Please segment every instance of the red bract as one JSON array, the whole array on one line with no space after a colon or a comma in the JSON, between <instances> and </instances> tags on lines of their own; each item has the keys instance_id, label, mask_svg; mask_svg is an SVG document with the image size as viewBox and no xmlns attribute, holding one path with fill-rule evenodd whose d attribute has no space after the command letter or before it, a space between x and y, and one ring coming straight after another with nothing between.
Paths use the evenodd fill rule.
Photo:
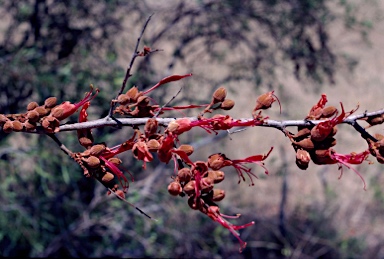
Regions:
<instances>
[{"instance_id":1,"label":"red bract","mask_svg":"<svg viewBox=\"0 0 384 259\"><path fill-rule=\"evenodd\" d=\"M348 165L349 164L360 164L367 160L368 156L371 152L368 150L366 150L360 153L355 153L353 152L347 155L343 154L336 153L336 151L332 149L329 150L329 155L331 159L332 159L336 162L341 164L352 170L360 177L363 182L364 186L364 190L366 190L366 183L364 179L360 173L356 170ZM341 173L339 178L341 178L343 172L341 167Z\"/></svg>"},{"instance_id":2,"label":"red bract","mask_svg":"<svg viewBox=\"0 0 384 259\"><path fill-rule=\"evenodd\" d=\"M220 207L214 206L209 206L206 212L207 216L208 216L213 220L219 223L224 227L228 229L238 240L240 242L240 246L239 250L240 254L245 248L247 244L247 243L243 241L240 237L240 235L237 231L237 230L245 228L251 226L255 224L255 222L253 221L249 223L239 226L234 225L224 219L224 217L231 218L237 218L241 215L234 216L236 217L231 216L227 216L220 213L219 208Z\"/></svg>"},{"instance_id":3,"label":"red bract","mask_svg":"<svg viewBox=\"0 0 384 259\"><path fill-rule=\"evenodd\" d=\"M314 105L311 109L306 119L311 119L316 118L318 114L321 114L322 110L327 102L327 99L326 94L322 94L321 98L320 99L317 104Z\"/></svg>"},{"instance_id":4,"label":"red bract","mask_svg":"<svg viewBox=\"0 0 384 259\"><path fill-rule=\"evenodd\" d=\"M143 96L144 95L154 90L158 87L162 85L170 82L177 81L186 77L192 76L191 72L190 74L180 75L174 75L167 77L166 77L159 81L159 82L149 89L143 92Z\"/></svg>"},{"instance_id":5,"label":"red bract","mask_svg":"<svg viewBox=\"0 0 384 259\"><path fill-rule=\"evenodd\" d=\"M241 178L245 182L245 178L243 172L245 172L249 177L251 181L250 185L254 185L254 183L252 177L258 178L255 174L251 172L251 169L243 165L245 163L253 163L258 165L264 168L265 169L265 173L268 174L268 170L267 169L262 162L262 161L266 159L272 151L274 147L271 147L270 151L265 155L256 155L248 157L244 159L240 159L232 160L228 158L223 154L220 153L212 155L208 158L208 166L214 170L219 170L223 167L228 166L233 166L236 170L238 172L239 178L239 183L241 182Z\"/></svg>"},{"instance_id":6,"label":"red bract","mask_svg":"<svg viewBox=\"0 0 384 259\"><path fill-rule=\"evenodd\" d=\"M329 120L326 120L321 122L311 129L311 139L318 142L322 141L328 137L333 130L333 126L334 127L338 124L339 124L347 117L357 110L359 108L354 109L347 113L345 113L344 108L342 103L340 103L342 111L340 115L338 117L337 115L337 111L335 117Z\"/></svg>"},{"instance_id":7,"label":"red bract","mask_svg":"<svg viewBox=\"0 0 384 259\"><path fill-rule=\"evenodd\" d=\"M117 176L124 191L125 193L129 187L129 183L127 178L126 178L124 174L117 166L110 162L105 158L103 156L99 156L100 159L104 161L106 167L108 167L111 172L116 176Z\"/></svg>"},{"instance_id":8,"label":"red bract","mask_svg":"<svg viewBox=\"0 0 384 259\"><path fill-rule=\"evenodd\" d=\"M90 147L93 143L94 140L92 134L91 129L78 129L77 132L78 139L81 145L85 147L86 148ZM87 117L88 115L86 111L90 105L90 102L86 102L83 106L79 114L79 117L78 122L85 122L87 121Z\"/></svg>"},{"instance_id":9,"label":"red bract","mask_svg":"<svg viewBox=\"0 0 384 259\"><path fill-rule=\"evenodd\" d=\"M55 110L61 110L60 115L54 116L59 120L63 120L67 118L71 115L76 112L78 108L82 106L86 103L89 102L96 97L100 89L96 89L95 95L91 95L93 94L93 88L91 85L91 91L87 93L85 97L80 101L77 103L73 104L68 101L66 101L61 104L56 106L52 109L51 113L54 113Z\"/></svg>"}]
</instances>

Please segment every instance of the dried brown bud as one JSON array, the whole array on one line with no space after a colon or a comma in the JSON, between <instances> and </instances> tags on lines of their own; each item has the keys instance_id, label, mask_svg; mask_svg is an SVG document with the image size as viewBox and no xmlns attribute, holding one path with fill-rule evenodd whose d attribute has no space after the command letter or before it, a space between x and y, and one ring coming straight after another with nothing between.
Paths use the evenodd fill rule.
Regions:
<instances>
[{"instance_id":1,"label":"dried brown bud","mask_svg":"<svg viewBox=\"0 0 384 259\"><path fill-rule=\"evenodd\" d=\"M31 110L27 112L27 119L31 122L37 122L39 120L40 116L40 114L35 110Z\"/></svg>"},{"instance_id":2,"label":"dried brown bud","mask_svg":"<svg viewBox=\"0 0 384 259\"><path fill-rule=\"evenodd\" d=\"M182 191L182 187L181 187L180 183L179 183L175 181L171 182L168 186L168 191L171 195L175 196L179 195Z\"/></svg>"},{"instance_id":3,"label":"dried brown bud","mask_svg":"<svg viewBox=\"0 0 384 259\"><path fill-rule=\"evenodd\" d=\"M227 99L225 100L221 103L220 108L224 110L230 110L234 107L235 103L234 101L230 99Z\"/></svg>"},{"instance_id":4,"label":"dried brown bud","mask_svg":"<svg viewBox=\"0 0 384 259\"><path fill-rule=\"evenodd\" d=\"M98 167L100 164L100 159L95 156L91 156L87 158L82 158L82 159L89 167L94 168Z\"/></svg>"},{"instance_id":5,"label":"dried brown bud","mask_svg":"<svg viewBox=\"0 0 384 259\"><path fill-rule=\"evenodd\" d=\"M151 139L146 143L149 151L157 151L159 149L160 145L160 144L157 140L153 139Z\"/></svg>"},{"instance_id":6,"label":"dried brown bud","mask_svg":"<svg viewBox=\"0 0 384 259\"><path fill-rule=\"evenodd\" d=\"M102 178L102 181L106 183L109 182L114 179L114 175L112 173L108 172L106 172Z\"/></svg>"},{"instance_id":7,"label":"dried brown bud","mask_svg":"<svg viewBox=\"0 0 384 259\"><path fill-rule=\"evenodd\" d=\"M12 121L13 129L15 131L22 131L23 129L23 125L20 121L16 120L14 121Z\"/></svg>"},{"instance_id":8,"label":"dried brown bud","mask_svg":"<svg viewBox=\"0 0 384 259\"><path fill-rule=\"evenodd\" d=\"M78 140L80 144L84 147L87 147L92 146L93 143L91 139L87 137L80 137Z\"/></svg>"},{"instance_id":9,"label":"dried brown bud","mask_svg":"<svg viewBox=\"0 0 384 259\"><path fill-rule=\"evenodd\" d=\"M215 170L219 170L220 169L224 166L224 162L225 158L223 154L217 153L219 154L214 154L208 157L208 165L211 169Z\"/></svg>"},{"instance_id":10,"label":"dried brown bud","mask_svg":"<svg viewBox=\"0 0 384 259\"><path fill-rule=\"evenodd\" d=\"M139 91L138 93L138 89L135 85L134 87L130 88L127 92L126 94L129 98L131 101L132 102L136 102L138 97Z\"/></svg>"},{"instance_id":11,"label":"dried brown bud","mask_svg":"<svg viewBox=\"0 0 384 259\"><path fill-rule=\"evenodd\" d=\"M10 120L3 114L0 114L0 125L3 125L6 121Z\"/></svg>"},{"instance_id":12,"label":"dried brown bud","mask_svg":"<svg viewBox=\"0 0 384 259\"><path fill-rule=\"evenodd\" d=\"M206 176L212 179L213 179L214 183L219 183L223 181L225 177L225 175L223 171L219 171L220 170L216 171L208 171L208 176Z\"/></svg>"},{"instance_id":13,"label":"dried brown bud","mask_svg":"<svg viewBox=\"0 0 384 259\"><path fill-rule=\"evenodd\" d=\"M213 194L212 201L217 202L218 202L224 199L225 197L225 191L221 189L213 189L212 193L213 191Z\"/></svg>"},{"instance_id":14,"label":"dried brown bud","mask_svg":"<svg viewBox=\"0 0 384 259\"><path fill-rule=\"evenodd\" d=\"M137 105L143 107L148 106L149 102L149 100L148 96L140 96L137 100Z\"/></svg>"},{"instance_id":15,"label":"dried brown bud","mask_svg":"<svg viewBox=\"0 0 384 259\"><path fill-rule=\"evenodd\" d=\"M309 155L308 151L302 149L298 149L296 153L296 163L299 168L303 170L306 170L308 167L309 163L311 159L310 154Z\"/></svg>"},{"instance_id":16,"label":"dried brown bud","mask_svg":"<svg viewBox=\"0 0 384 259\"><path fill-rule=\"evenodd\" d=\"M155 118L152 118L148 119L144 127L144 131L146 136L148 137L157 132L158 126L158 122Z\"/></svg>"},{"instance_id":17,"label":"dried brown bud","mask_svg":"<svg viewBox=\"0 0 384 259\"><path fill-rule=\"evenodd\" d=\"M177 174L178 178L180 182L185 183L189 182L191 180L192 176L191 170L189 168L185 167L185 168L180 169Z\"/></svg>"},{"instance_id":18,"label":"dried brown bud","mask_svg":"<svg viewBox=\"0 0 384 259\"><path fill-rule=\"evenodd\" d=\"M97 156L98 155L102 153L106 148L107 147L103 144L97 144L93 146L90 149L90 154L93 155Z\"/></svg>"},{"instance_id":19,"label":"dried brown bud","mask_svg":"<svg viewBox=\"0 0 384 259\"><path fill-rule=\"evenodd\" d=\"M183 144L179 146L178 149L179 150L183 151L188 155L186 156L190 156L194 151L194 150L193 146L185 144Z\"/></svg>"},{"instance_id":20,"label":"dried brown bud","mask_svg":"<svg viewBox=\"0 0 384 259\"><path fill-rule=\"evenodd\" d=\"M116 165L120 165L122 162L122 160L116 157L111 157L113 158L109 158L108 161Z\"/></svg>"},{"instance_id":21,"label":"dried brown bud","mask_svg":"<svg viewBox=\"0 0 384 259\"><path fill-rule=\"evenodd\" d=\"M225 99L227 94L227 90L223 87L219 87L213 94L213 103L223 102Z\"/></svg>"},{"instance_id":22,"label":"dried brown bud","mask_svg":"<svg viewBox=\"0 0 384 259\"><path fill-rule=\"evenodd\" d=\"M30 102L27 106L27 110L30 111L34 109L40 105L36 102Z\"/></svg>"},{"instance_id":23,"label":"dried brown bud","mask_svg":"<svg viewBox=\"0 0 384 259\"><path fill-rule=\"evenodd\" d=\"M184 186L183 190L187 195L191 195L195 193L195 180L191 180L193 181L190 181Z\"/></svg>"},{"instance_id":24,"label":"dried brown bud","mask_svg":"<svg viewBox=\"0 0 384 259\"><path fill-rule=\"evenodd\" d=\"M337 112L337 108L333 106L326 106L328 107L324 107L322 110L321 118L328 118L332 116Z\"/></svg>"},{"instance_id":25,"label":"dried brown bud","mask_svg":"<svg viewBox=\"0 0 384 259\"><path fill-rule=\"evenodd\" d=\"M44 103L45 107L48 108L53 108L56 104L57 102L57 98L55 97L50 97L46 99Z\"/></svg>"},{"instance_id":26,"label":"dried brown bud","mask_svg":"<svg viewBox=\"0 0 384 259\"><path fill-rule=\"evenodd\" d=\"M123 191L121 190L117 190L116 189L115 194L121 198L121 199L125 199L125 195Z\"/></svg>"},{"instance_id":27,"label":"dried brown bud","mask_svg":"<svg viewBox=\"0 0 384 259\"><path fill-rule=\"evenodd\" d=\"M39 106L34 109L34 110L38 112L40 117L41 117L46 115L50 112L42 106Z\"/></svg>"},{"instance_id":28,"label":"dried brown bud","mask_svg":"<svg viewBox=\"0 0 384 259\"><path fill-rule=\"evenodd\" d=\"M13 125L12 121L9 120L5 122L3 126L3 130L5 133L9 133L13 131Z\"/></svg>"},{"instance_id":29,"label":"dried brown bud","mask_svg":"<svg viewBox=\"0 0 384 259\"><path fill-rule=\"evenodd\" d=\"M50 114L54 117L56 118L60 118L63 114L64 113L64 109L59 107L52 109Z\"/></svg>"},{"instance_id":30,"label":"dried brown bud","mask_svg":"<svg viewBox=\"0 0 384 259\"><path fill-rule=\"evenodd\" d=\"M212 179L208 177L204 177L204 179L203 177L200 183L201 192L206 193L210 192L213 188L214 187L214 183L213 179Z\"/></svg>"},{"instance_id":31,"label":"dried brown bud","mask_svg":"<svg viewBox=\"0 0 384 259\"><path fill-rule=\"evenodd\" d=\"M120 94L117 99L117 102L122 105L125 105L129 103L130 101L129 95L128 97L126 94Z\"/></svg>"},{"instance_id":32,"label":"dried brown bud","mask_svg":"<svg viewBox=\"0 0 384 259\"><path fill-rule=\"evenodd\" d=\"M36 127L36 123L34 122L32 122L28 120L24 122L24 127L25 127L27 131L31 131L35 129Z\"/></svg>"}]
</instances>

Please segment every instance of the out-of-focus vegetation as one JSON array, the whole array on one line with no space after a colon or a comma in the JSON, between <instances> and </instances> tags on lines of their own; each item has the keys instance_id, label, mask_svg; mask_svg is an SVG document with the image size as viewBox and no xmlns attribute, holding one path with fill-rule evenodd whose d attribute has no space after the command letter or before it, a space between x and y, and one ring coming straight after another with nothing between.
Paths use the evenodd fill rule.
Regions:
<instances>
[{"instance_id":1,"label":"out-of-focus vegetation","mask_svg":"<svg viewBox=\"0 0 384 259\"><path fill-rule=\"evenodd\" d=\"M161 78L174 72L192 72L197 75L192 84L175 102L205 102L216 87L222 84L232 86L242 82L250 82L256 92L281 86L277 69L288 70L298 79L311 83L310 92L318 92L324 83L332 84L336 73L341 69L353 67L356 61L340 56L330 45L330 29L335 23L344 24L350 33L360 33L366 38L373 25L371 20L361 19L355 1L317 0L273 1L269 0L226 1L129 1L22 0L16 1L1 1L0 11L3 20L0 26L0 113L17 113L24 110L28 102L33 100L39 102L50 96L56 96L59 101L79 101L91 83L102 90L90 109L90 118L104 117L120 86L137 38L146 19L154 13L143 40L145 44L163 51L137 61L129 84L144 88L150 86ZM270 258L309 255L315 257L358 257L367 252L364 241L338 232L338 226L328 222L338 210L326 205L298 206L293 213L282 213L284 208L268 207L268 203L252 206L240 205L242 197L234 178L234 186L225 186L233 191L233 202L225 201L222 206L227 214L243 213L241 221L255 220L256 225L241 232L242 238L248 242L248 247L242 254L238 254L238 243L222 227L189 208L185 200L169 197L166 188L172 174L172 168L154 163L145 171L127 155L123 156L124 166L134 173L136 181L128 192L128 199L159 221L150 221L117 199L106 195L106 189L96 182L83 176L79 167L58 148L52 140L43 135L11 134L0 133L0 255L5 256L60 257L207 257L211 258L248 256ZM100 142L105 141L111 146L123 142L125 129L94 129L95 138ZM75 151L81 150L75 135L65 132L57 135L64 144ZM172 88L165 87L156 91L156 100L165 103L173 95ZM282 167L276 174L275 191L279 189L286 171ZM376 195L378 203L382 204L383 193L377 188ZM280 200L281 192L267 194ZM258 216L269 209L270 217ZM326 197L332 196L332 190L327 190ZM220 71L214 71L216 66L220 66ZM375 251L370 250L370 255L375 256Z\"/></svg>"}]
</instances>

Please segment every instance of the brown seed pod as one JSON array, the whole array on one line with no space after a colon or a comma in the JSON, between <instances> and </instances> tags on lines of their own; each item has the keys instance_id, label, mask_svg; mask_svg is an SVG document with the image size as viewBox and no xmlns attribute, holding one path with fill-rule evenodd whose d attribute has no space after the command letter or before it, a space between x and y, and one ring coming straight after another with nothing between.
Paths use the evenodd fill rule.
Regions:
<instances>
[{"instance_id":1,"label":"brown seed pod","mask_svg":"<svg viewBox=\"0 0 384 259\"><path fill-rule=\"evenodd\" d=\"M182 183L186 183L190 181L192 177L192 174L190 169L186 167L181 169L180 169L177 174L178 180Z\"/></svg>"},{"instance_id":2,"label":"brown seed pod","mask_svg":"<svg viewBox=\"0 0 384 259\"><path fill-rule=\"evenodd\" d=\"M183 151L188 155L186 156L190 156L194 151L194 150L193 146L185 144L183 144L179 146L178 149L179 150Z\"/></svg>"},{"instance_id":3,"label":"brown seed pod","mask_svg":"<svg viewBox=\"0 0 384 259\"><path fill-rule=\"evenodd\" d=\"M30 102L29 104L28 102L27 109L29 111L30 111L34 109L40 105L36 102Z\"/></svg>"},{"instance_id":4,"label":"brown seed pod","mask_svg":"<svg viewBox=\"0 0 384 259\"><path fill-rule=\"evenodd\" d=\"M227 90L223 87L220 87L214 92L212 98L213 96L212 102L214 103L223 102L225 99L227 94Z\"/></svg>"},{"instance_id":5,"label":"brown seed pod","mask_svg":"<svg viewBox=\"0 0 384 259\"><path fill-rule=\"evenodd\" d=\"M93 146L90 149L90 154L93 155L97 156L98 155L102 153L106 148L107 147L103 144L97 144Z\"/></svg>"},{"instance_id":6,"label":"brown seed pod","mask_svg":"<svg viewBox=\"0 0 384 259\"><path fill-rule=\"evenodd\" d=\"M225 176L224 172L219 170L215 171L210 170L209 172L208 170L208 175L207 177L211 178L211 180L212 178L215 184L218 183L222 182L224 180Z\"/></svg>"},{"instance_id":7,"label":"brown seed pod","mask_svg":"<svg viewBox=\"0 0 384 259\"><path fill-rule=\"evenodd\" d=\"M234 107L235 103L233 100L229 99L226 99L221 103L220 108L223 110L230 110Z\"/></svg>"},{"instance_id":8,"label":"brown seed pod","mask_svg":"<svg viewBox=\"0 0 384 259\"><path fill-rule=\"evenodd\" d=\"M178 196L181 192L182 194L182 188L179 182L174 181L172 182L168 185L168 191L171 195L176 196Z\"/></svg>"},{"instance_id":9,"label":"brown seed pod","mask_svg":"<svg viewBox=\"0 0 384 259\"><path fill-rule=\"evenodd\" d=\"M102 180L102 181L106 183L109 182L114 179L114 175L112 173L108 172L107 172L103 175Z\"/></svg>"},{"instance_id":10,"label":"brown seed pod","mask_svg":"<svg viewBox=\"0 0 384 259\"><path fill-rule=\"evenodd\" d=\"M189 181L184 187L183 190L187 195L191 195L195 193L195 180L193 180Z\"/></svg>"},{"instance_id":11,"label":"brown seed pod","mask_svg":"<svg viewBox=\"0 0 384 259\"><path fill-rule=\"evenodd\" d=\"M11 133L13 130L13 125L12 121L9 120L5 122L3 126L3 131L6 133Z\"/></svg>"},{"instance_id":12,"label":"brown seed pod","mask_svg":"<svg viewBox=\"0 0 384 259\"><path fill-rule=\"evenodd\" d=\"M23 126L23 125L20 121L16 120L14 121L12 121L13 130L17 132L22 131L24 127Z\"/></svg>"},{"instance_id":13,"label":"brown seed pod","mask_svg":"<svg viewBox=\"0 0 384 259\"><path fill-rule=\"evenodd\" d=\"M46 99L44 103L46 109L47 108L53 108L57 103L57 98L55 97L50 97Z\"/></svg>"}]
</instances>

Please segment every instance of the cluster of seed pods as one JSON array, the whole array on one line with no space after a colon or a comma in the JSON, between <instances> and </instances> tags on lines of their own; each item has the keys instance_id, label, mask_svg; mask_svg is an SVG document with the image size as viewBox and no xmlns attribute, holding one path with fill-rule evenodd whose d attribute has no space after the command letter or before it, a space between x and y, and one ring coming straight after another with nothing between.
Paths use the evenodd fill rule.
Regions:
<instances>
[{"instance_id":1,"label":"cluster of seed pods","mask_svg":"<svg viewBox=\"0 0 384 259\"><path fill-rule=\"evenodd\" d=\"M44 104L40 105L36 102L30 102L27 106L26 112L19 114L0 114L0 125L5 133L24 131L31 132L35 130L38 125L41 125L46 133L55 133L59 131L60 121L64 120L77 111L80 107L94 98L98 92L96 88L96 94L92 95L93 88L91 85L91 91L87 93L85 97L80 102L73 104L67 101L57 105L57 97L50 97L45 100Z\"/></svg>"}]
</instances>

